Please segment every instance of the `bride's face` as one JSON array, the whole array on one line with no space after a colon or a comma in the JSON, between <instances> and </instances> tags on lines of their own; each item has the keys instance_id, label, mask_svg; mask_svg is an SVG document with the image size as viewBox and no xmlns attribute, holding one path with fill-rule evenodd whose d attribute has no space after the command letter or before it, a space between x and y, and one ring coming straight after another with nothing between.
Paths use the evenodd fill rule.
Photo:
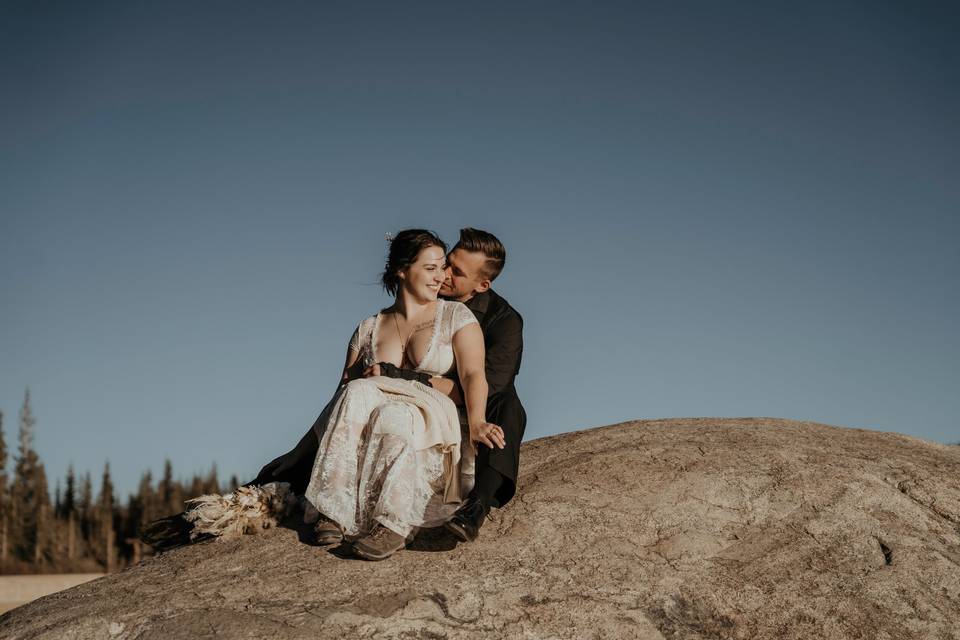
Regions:
<instances>
[{"instance_id":1,"label":"bride's face","mask_svg":"<svg viewBox=\"0 0 960 640\"><path fill-rule=\"evenodd\" d=\"M445 254L441 247L431 246L422 250L418 255L414 263L399 273L404 290L423 300L436 300L440 289L445 277Z\"/></svg>"}]
</instances>

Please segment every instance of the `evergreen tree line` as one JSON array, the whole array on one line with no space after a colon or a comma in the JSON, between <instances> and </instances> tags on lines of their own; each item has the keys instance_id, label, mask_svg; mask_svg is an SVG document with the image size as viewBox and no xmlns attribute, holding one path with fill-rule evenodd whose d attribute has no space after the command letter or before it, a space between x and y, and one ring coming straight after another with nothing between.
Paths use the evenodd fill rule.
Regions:
<instances>
[{"instance_id":1,"label":"evergreen tree line","mask_svg":"<svg viewBox=\"0 0 960 640\"><path fill-rule=\"evenodd\" d=\"M220 486L215 463L207 475L195 474L188 483L174 478L171 461L165 460L162 478L155 482L149 469L142 474L137 492L128 496L125 504L116 496L110 474L109 461L105 465L96 496L89 470L78 478L71 464L68 468L63 488L58 479L52 503L50 497L44 465L33 448L34 418L27 389L19 417L19 440L11 474L7 468L7 453L2 411L0 411L0 574L91 572L113 572L138 562L153 551L138 540L139 531L148 522L183 510L185 500L205 494L233 490L239 485L236 476L232 476L227 486Z\"/></svg>"}]
</instances>

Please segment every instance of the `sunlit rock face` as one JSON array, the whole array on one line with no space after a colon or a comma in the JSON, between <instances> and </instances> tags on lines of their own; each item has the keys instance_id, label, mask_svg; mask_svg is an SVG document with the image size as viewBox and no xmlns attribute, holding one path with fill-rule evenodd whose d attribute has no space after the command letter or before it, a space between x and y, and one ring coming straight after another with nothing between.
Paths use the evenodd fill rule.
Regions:
<instances>
[{"instance_id":1,"label":"sunlit rock face","mask_svg":"<svg viewBox=\"0 0 960 640\"><path fill-rule=\"evenodd\" d=\"M296 523L237 540L196 544L155 557L127 570L33 602L0 618L1 638L300 638L960 638L960 448L893 434L766 418L724 419L701 418L631 422L535 440L523 445L520 493L508 507L493 514L474 544L457 544L443 532L423 532L411 546L383 563L352 559L347 546L331 549L311 546L309 530Z\"/></svg>"}]
</instances>

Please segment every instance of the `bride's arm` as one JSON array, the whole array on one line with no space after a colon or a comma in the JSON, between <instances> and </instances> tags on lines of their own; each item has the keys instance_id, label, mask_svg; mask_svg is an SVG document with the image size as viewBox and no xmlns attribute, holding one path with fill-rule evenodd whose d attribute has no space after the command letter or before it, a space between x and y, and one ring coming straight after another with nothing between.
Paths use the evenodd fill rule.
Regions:
<instances>
[{"instance_id":1,"label":"bride's arm","mask_svg":"<svg viewBox=\"0 0 960 640\"><path fill-rule=\"evenodd\" d=\"M326 407L291 452L285 454L293 459L298 459L305 455L314 457L319 446L319 436L325 425L321 422L325 417ZM354 379L360 377L360 369L362 369L362 362L359 357L360 353L353 348L354 344L352 340L348 348L338 390L341 386Z\"/></svg>"},{"instance_id":2,"label":"bride's arm","mask_svg":"<svg viewBox=\"0 0 960 640\"><path fill-rule=\"evenodd\" d=\"M399 368L391 364L386 368L384 363L376 363L366 368L362 373L363 377L384 375L390 377L419 381L435 389L444 395L448 396L457 406L464 406L463 395L460 386L455 379L441 376L434 376L414 370Z\"/></svg>"},{"instance_id":3,"label":"bride's arm","mask_svg":"<svg viewBox=\"0 0 960 640\"><path fill-rule=\"evenodd\" d=\"M451 398L455 405L464 406L464 401L460 386L455 379L439 376L435 376L430 379L430 385L441 393Z\"/></svg>"},{"instance_id":4,"label":"bride's arm","mask_svg":"<svg viewBox=\"0 0 960 640\"><path fill-rule=\"evenodd\" d=\"M458 373L466 407L471 440L493 447L503 448L504 444L502 428L486 421L486 408L488 388L485 374L484 359L484 340L479 324L473 323L460 328L454 335L452 344L456 360Z\"/></svg>"},{"instance_id":5,"label":"bride's arm","mask_svg":"<svg viewBox=\"0 0 960 640\"><path fill-rule=\"evenodd\" d=\"M346 358L341 378L341 384L345 383L358 378L362 377L363 370L362 363L359 358L359 352L354 350L352 347L348 347Z\"/></svg>"}]
</instances>

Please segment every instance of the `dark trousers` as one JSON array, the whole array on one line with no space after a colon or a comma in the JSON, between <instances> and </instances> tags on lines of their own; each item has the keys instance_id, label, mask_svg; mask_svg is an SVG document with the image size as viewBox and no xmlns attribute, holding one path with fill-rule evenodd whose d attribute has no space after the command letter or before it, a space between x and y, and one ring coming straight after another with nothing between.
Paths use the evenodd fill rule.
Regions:
<instances>
[{"instance_id":1,"label":"dark trousers","mask_svg":"<svg viewBox=\"0 0 960 640\"><path fill-rule=\"evenodd\" d=\"M476 471L478 480L488 476L482 472L484 468L492 468L502 476L500 485L493 494L494 498L490 506L497 507L504 507L515 495L519 466L520 447L526 424L526 414L514 388L509 388L488 398L486 417L488 421L498 425L503 429L505 438L505 449L490 448L479 443L476 464Z\"/></svg>"},{"instance_id":2,"label":"dark trousers","mask_svg":"<svg viewBox=\"0 0 960 640\"><path fill-rule=\"evenodd\" d=\"M286 455L291 457L291 467L285 471L271 475L264 475L262 469L258 477L246 484L251 485L262 485L272 482L285 482L290 484L291 491L298 495L303 495L309 483L310 477L319 447L319 439L318 434L326 426L320 422L327 417L325 411L319 415L314 424L291 451Z\"/></svg>"}]
</instances>

